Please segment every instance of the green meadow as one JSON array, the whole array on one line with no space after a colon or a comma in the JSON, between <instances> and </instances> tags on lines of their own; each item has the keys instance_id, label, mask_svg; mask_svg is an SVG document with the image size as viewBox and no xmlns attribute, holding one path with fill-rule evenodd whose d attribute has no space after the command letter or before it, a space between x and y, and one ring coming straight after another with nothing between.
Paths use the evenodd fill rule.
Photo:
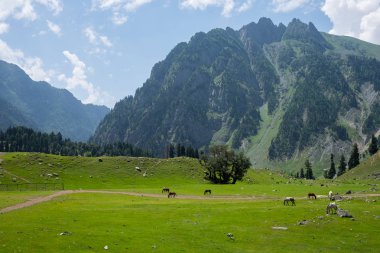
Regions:
<instances>
[{"instance_id":1,"label":"green meadow","mask_svg":"<svg viewBox=\"0 0 380 253\"><path fill-rule=\"evenodd\" d=\"M297 252L378 252L380 245L378 238L380 231L380 197L368 195L378 193L377 179L372 176L378 172L380 163L375 159L356 171L352 170L353 176L347 175L337 180L298 180L267 170L250 170L242 182L232 185L213 185L203 180L203 170L197 160L186 158L163 159L116 157L87 158L83 157L66 157L29 153L9 153L2 156L0 184L35 183L64 183L65 189L90 189L160 194L155 197L131 196L120 194L94 193L77 193L65 195L28 207L0 214L0 252ZM350 189L354 193L338 203L339 207L349 211L353 219L324 214L329 201L326 197L311 201L306 198L308 192L326 196L329 190L343 194ZM0 195L0 209L9 206L52 193L40 191L2 191ZM178 198L167 198L161 191L162 187L167 187L178 193ZM285 196L295 196L297 206L284 206L282 201ZM202 197L204 189L212 189L212 196ZM190 199L180 199L185 195ZM227 237L232 232L233 238Z\"/></svg>"}]
</instances>

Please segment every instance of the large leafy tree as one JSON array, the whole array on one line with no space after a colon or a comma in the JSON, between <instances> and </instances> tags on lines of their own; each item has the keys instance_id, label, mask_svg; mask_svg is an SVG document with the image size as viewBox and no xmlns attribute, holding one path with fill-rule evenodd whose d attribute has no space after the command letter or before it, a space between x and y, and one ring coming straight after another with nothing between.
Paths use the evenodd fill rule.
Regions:
<instances>
[{"instance_id":1,"label":"large leafy tree","mask_svg":"<svg viewBox=\"0 0 380 253\"><path fill-rule=\"evenodd\" d=\"M348 168L349 170L355 167L360 164L359 155L358 147L356 143L353 146L353 147L348 163Z\"/></svg>"},{"instance_id":2,"label":"large leafy tree","mask_svg":"<svg viewBox=\"0 0 380 253\"><path fill-rule=\"evenodd\" d=\"M371 143L370 143L368 151L369 151L370 155L372 155L376 153L377 153L378 149L378 143L377 139L373 134L371 138Z\"/></svg>"},{"instance_id":3,"label":"large leafy tree","mask_svg":"<svg viewBox=\"0 0 380 253\"><path fill-rule=\"evenodd\" d=\"M214 183L223 184L231 183L235 184L237 180L241 180L244 176L251 164L248 158L247 158L241 153L236 154L234 151L228 149L228 147L224 145L217 145L211 147L208 155L203 155L200 160L201 164L205 167L205 179L206 179Z\"/></svg>"}]
</instances>

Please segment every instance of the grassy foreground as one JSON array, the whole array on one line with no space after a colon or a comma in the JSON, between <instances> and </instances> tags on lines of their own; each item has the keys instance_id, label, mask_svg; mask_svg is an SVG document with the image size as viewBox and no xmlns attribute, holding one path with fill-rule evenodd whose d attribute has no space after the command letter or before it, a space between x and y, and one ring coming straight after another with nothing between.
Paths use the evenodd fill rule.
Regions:
<instances>
[{"instance_id":1,"label":"grassy foreground","mask_svg":"<svg viewBox=\"0 0 380 253\"><path fill-rule=\"evenodd\" d=\"M180 195L202 196L204 189L212 189L213 193L211 197L204 199L176 199L145 197L135 197L123 195L96 193L78 193L61 196L50 201L0 215L0 252L105 252L104 246L108 246L108 252L309 252L378 252L380 245L378 238L380 231L380 197L366 197L349 199L339 202L339 206L352 214L355 219L341 218L335 215L325 215L325 209L329 201L325 198L314 200L305 200L307 192L314 192L318 195L325 195L330 191L343 193L349 190L359 194L378 193L376 178L368 178L363 175L376 173L380 166L376 159L369 164L373 167L355 171L355 175L335 181L319 180L313 181L292 179L268 170L250 170L243 182L239 182L235 185L212 185L202 179L203 170L196 160L184 158L160 159L119 157L113 158L103 156L101 163L98 158L64 157L41 154L13 153L2 157L0 181L4 183L17 184L26 180L30 182L64 182L66 189L103 189L153 193L160 193L163 186L169 187ZM0 209L35 197L49 194L49 192L31 192L0 192ZM235 199L215 199L214 195L241 196L258 196L259 198L249 200ZM286 196L296 196L296 206L283 206L282 199ZM235 235L233 240L227 237L227 232ZM286 227L288 230L277 230L272 227ZM297 225L302 220L306 220L306 225ZM57 173L55 178L47 175Z\"/></svg>"},{"instance_id":2,"label":"grassy foreground","mask_svg":"<svg viewBox=\"0 0 380 253\"><path fill-rule=\"evenodd\" d=\"M244 201L160 199L101 194L74 194L61 197L46 203L0 215L0 252L104 252L104 246L109 246L109 252L295 252L299 250L303 252L376 252L380 245L377 237L380 232L379 197L376 202L358 199L340 203L341 207L350 211L354 215L355 220L340 218L335 215L327 216L323 212L328 200L309 201L305 200L298 201L296 206L284 207L279 200ZM287 230L274 230L275 226L287 227ZM235 240L229 239L226 233L233 233ZM309 220L307 225L296 224L303 220ZM59 235L63 232L68 232L68 235Z\"/></svg>"}]
</instances>

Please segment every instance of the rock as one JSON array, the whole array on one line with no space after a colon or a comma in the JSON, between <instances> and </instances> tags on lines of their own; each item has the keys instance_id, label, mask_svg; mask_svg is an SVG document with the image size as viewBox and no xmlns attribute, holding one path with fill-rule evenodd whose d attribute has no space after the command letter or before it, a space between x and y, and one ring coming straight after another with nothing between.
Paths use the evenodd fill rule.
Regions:
<instances>
[{"instance_id":1,"label":"rock","mask_svg":"<svg viewBox=\"0 0 380 253\"><path fill-rule=\"evenodd\" d=\"M298 221L298 225L305 225L309 223L309 221L307 220L303 220L299 222Z\"/></svg>"},{"instance_id":2,"label":"rock","mask_svg":"<svg viewBox=\"0 0 380 253\"><path fill-rule=\"evenodd\" d=\"M60 175L57 173L53 173L54 178L55 177L58 177Z\"/></svg>"},{"instance_id":3,"label":"rock","mask_svg":"<svg viewBox=\"0 0 380 253\"><path fill-rule=\"evenodd\" d=\"M72 233L68 231L63 231L65 232L62 232L59 234L60 236L71 235Z\"/></svg>"},{"instance_id":4,"label":"rock","mask_svg":"<svg viewBox=\"0 0 380 253\"><path fill-rule=\"evenodd\" d=\"M347 194L352 194L352 191L350 190L345 193Z\"/></svg>"},{"instance_id":5,"label":"rock","mask_svg":"<svg viewBox=\"0 0 380 253\"><path fill-rule=\"evenodd\" d=\"M337 215L343 218L351 218L354 217L350 214L349 213L347 210L345 210L338 208L337 213Z\"/></svg>"},{"instance_id":6,"label":"rock","mask_svg":"<svg viewBox=\"0 0 380 253\"><path fill-rule=\"evenodd\" d=\"M100 157L98 160L99 162L103 162L103 161ZM107 247L108 247L108 246L107 245Z\"/></svg>"},{"instance_id":7,"label":"rock","mask_svg":"<svg viewBox=\"0 0 380 253\"><path fill-rule=\"evenodd\" d=\"M108 245L105 245L104 248L104 250L108 250L109 249Z\"/></svg>"},{"instance_id":8,"label":"rock","mask_svg":"<svg viewBox=\"0 0 380 253\"><path fill-rule=\"evenodd\" d=\"M227 233L227 237L232 240L234 240L234 237L232 233Z\"/></svg>"},{"instance_id":9,"label":"rock","mask_svg":"<svg viewBox=\"0 0 380 253\"><path fill-rule=\"evenodd\" d=\"M277 230L288 230L288 228L286 227L279 227L276 226L272 227L272 229Z\"/></svg>"},{"instance_id":10,"label":"rock","mask_svg":"<svg viewBox=\"0 0 380 253\"><path fill-rule=\"evenodd\" d=\"M12 178L12 181L15 182L17 181L17 178Z\"/></svg>"}]
</instances>

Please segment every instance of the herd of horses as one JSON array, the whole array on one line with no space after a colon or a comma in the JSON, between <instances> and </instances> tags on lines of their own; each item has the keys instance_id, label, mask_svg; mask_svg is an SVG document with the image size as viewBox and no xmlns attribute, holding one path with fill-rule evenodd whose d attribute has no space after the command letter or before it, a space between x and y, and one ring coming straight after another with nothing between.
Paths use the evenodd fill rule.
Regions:
<instances>
[{"instance_id":1,"label":"herd of horses","mask_svg":"<svg viewBox=\"0 0 380 253\"><path fill-rule=\"evenodd\" d=\"M326 214L332 214L337 212L338 207L335 202L332 202L327 205L326 212ZM167 193L168 198L174 198L177 196L176 192L171 192L169 188L165 187L162 189L162 193ZM290 205L295 206L295 198L293 197L286 197L283 202L284 205ZM333 194L331 190L328 195L330 201L334 201L338 199L342 197L338 195L340 194ZM318 196L314 193L308 193L307 197L309 198L307 199L312 199L316 200ZM209 194L207 195L211 195L212 190L208 189L207 188L204 192L204 195Z\"/></svg>"},{"instance_id":2,"label":"herd of horses","mask_svg":"<svg viewBox=\"0 0 380 253\"><path fill-rule=\"evenodd\" d=\"M170 192L170 189L166 187L165 186L162 190L162 193L167 193L168 198L175 198L177 196L176 192ZM204 192L204 195L211 195L211 191L212 192L210 189L206 189Z\"/></svg>"},{"instance_id":3,"label":"herd of horses","mask_svg":"<svg viewBox=\"0 0 380 253\"><path fill-rule=\"evenodd\" d=\"M337 212L338 208L337 204L335 202L331 202L327 205L326 210L326 214L333 214ZM342 198L343 197L338 194L333 194L333 193L331 190L328 195L330 201L341 200ZM284 205L290 205L295 206L295 198L293 197L286 197L283 202ZM314 193L308 193L308 199L312 199L316 200L317 198L316 194ZM351 191L350 191L346 193L351 195Z\"/></svg>"}]
</instances>

